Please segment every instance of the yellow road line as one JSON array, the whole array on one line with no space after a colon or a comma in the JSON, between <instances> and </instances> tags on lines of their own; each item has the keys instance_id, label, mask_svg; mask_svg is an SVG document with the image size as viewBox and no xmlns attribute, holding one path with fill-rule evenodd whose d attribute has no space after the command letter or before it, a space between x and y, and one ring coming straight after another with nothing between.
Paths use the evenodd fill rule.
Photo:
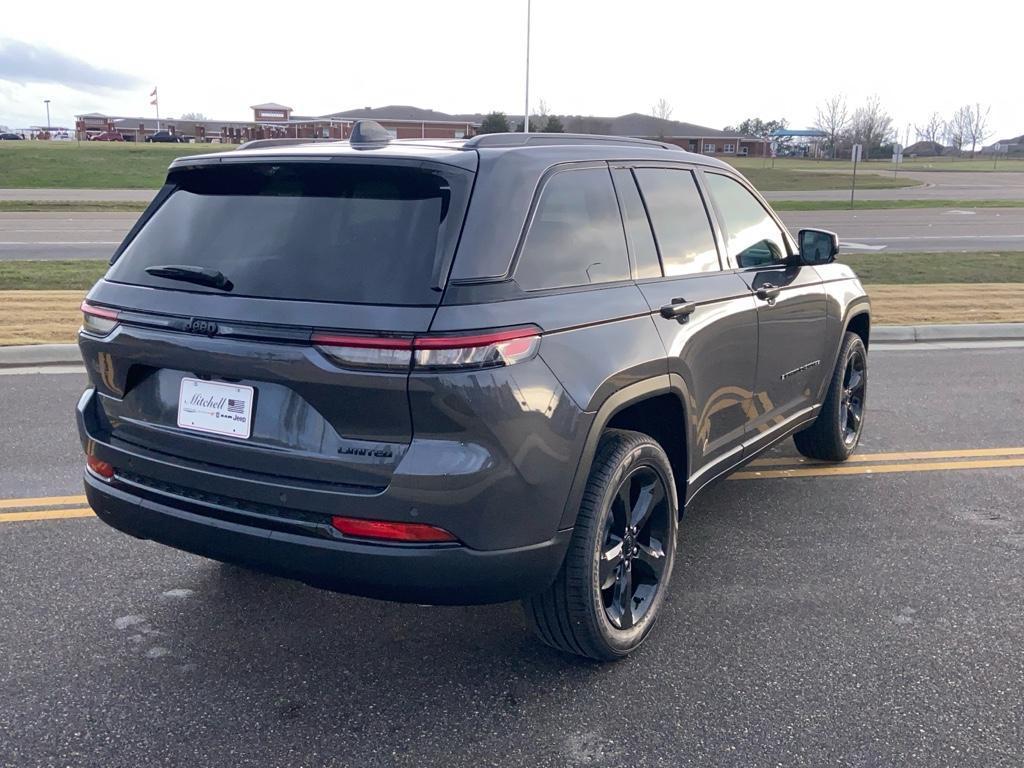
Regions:
<instances>
[{"instance_id":1,"label":"yellow road line","mask_svg":"<svg viewBox=\"0 0 1024 768\"><path fill-rule=\"evenodd\" d=\"M1000 459L969 461L928 462L911 464L847 465L822 465L789 469L741 471L731 474L728 479L739 480L846 475L858 475L921 472L932 471L1024 467L1024 458L1019 459Z\"/></svg>"},{"instance_id":2,"label":"yellow road line","mask_svg":"<svg viewBox=\"0 0 1024 768\"><path fill-rule=\"evenodd\" d=\"M0 523L42 520L77 518L90 517L95 514L91 508L85 507L86 508L40 510L0 514Z\"/></svg>"},{"instance_id":3,"label":"yellow road line","mask_svg":"<svg viewBox=\"0 0 1024 768\"><path fill-rule=\"evenodd\" d=\"M928 451L855 454L848 459L846 463L858 463L892 461L909 461L913 460L1024 456L1024 447L1008 447L1004 448L967 449ZM828 465L817 460L794 456L790 457L764 458L751 461L748 466L753 467L776 467L794 465Z\"/></svg>"},{"instance_id":4,"label":"yellow road line","mask_svg":"<svg viewBox=\"0 0 1024 768\"><path fill-rule=\"evenodd\" d=\"M77 505L86 504L86 496L81 495L73 496L0 499L0 509L16 509L42 506Z\"/></svg>"}]
</instances>

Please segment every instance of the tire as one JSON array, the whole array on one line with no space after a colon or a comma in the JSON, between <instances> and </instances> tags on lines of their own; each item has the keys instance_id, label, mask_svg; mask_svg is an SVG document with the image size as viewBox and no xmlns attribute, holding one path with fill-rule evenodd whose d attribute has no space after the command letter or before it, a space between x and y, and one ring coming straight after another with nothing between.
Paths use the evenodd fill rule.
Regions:
<instances>
[{"instance_id":1,"label":"tire","mask_svg":"<svg viewBox=\"0 0 1024 768\"><path fill-rule=\"evenodd\" d=\"M527 622L544 643L567 653L604 661L622 659L643 642L652 629L664 601L674 562L678 515L678 504L671 465L661 445L645 434L621 430L607 430L600 439L565 560L553 584L544 591L523 601Z\"/></svg>"},{"instance_id":2,"label":"tire","mask_svg":"<svg viewBox=\"0 0 1024 768\"><path fill-rule=\"evenodd\" d=\"M867 353L862 340L856 333L847 332L845 336L822 408L816 420L807 428L794 434L794 441L799 452L805 456L826 461L841 462L847 460L856 449L862 432L866 405L868 376Z\"/></svg>"}]
</instances>

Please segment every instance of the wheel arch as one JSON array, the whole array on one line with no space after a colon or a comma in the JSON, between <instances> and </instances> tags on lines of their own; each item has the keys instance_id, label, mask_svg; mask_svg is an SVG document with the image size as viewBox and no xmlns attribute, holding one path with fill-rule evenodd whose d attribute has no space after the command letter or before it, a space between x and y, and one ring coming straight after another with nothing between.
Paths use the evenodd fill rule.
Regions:
<instances>
[{"instance_id":1,"label":"wheel arch","mask_svg":"<svg viewBox=\"0 0 1024 768\"><path fill-rule=\"evenodd\" d=\"M688 396L682 377L665 374L632 384L617 391L608 397L597 410L588 432L559 525L560 530L573 526L592 466L601 435L609 428L629 429L647 434L660 443L668 456L673 471L679 507L685 503L687 480L690 474L689 457Z\"/></svg>"}]
</instances>

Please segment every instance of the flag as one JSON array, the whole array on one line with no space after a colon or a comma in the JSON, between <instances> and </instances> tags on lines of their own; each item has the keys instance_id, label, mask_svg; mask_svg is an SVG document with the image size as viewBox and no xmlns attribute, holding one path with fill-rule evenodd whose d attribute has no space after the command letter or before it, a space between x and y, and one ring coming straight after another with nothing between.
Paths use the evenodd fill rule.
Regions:
<instances>
[{"instance_id":1,"label":"flag","mask_svg":"<svg viewBox=\"0 0 1024 768\"><path fill-rule=\"evenodd\" d=\"M150 97L152 98L151 105L158 105L157 87L154 87L153 91L151 92Z\"/></svg>"}]
</instances>

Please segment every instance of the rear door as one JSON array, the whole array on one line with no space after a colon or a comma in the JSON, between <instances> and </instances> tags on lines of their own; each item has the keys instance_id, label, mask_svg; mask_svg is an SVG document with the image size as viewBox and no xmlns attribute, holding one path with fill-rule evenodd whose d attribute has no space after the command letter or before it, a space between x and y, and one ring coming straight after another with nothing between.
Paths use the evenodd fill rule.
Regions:
<instances>
[{"instance_id":1,"label":"rear door","mask_svg":"<svg viewBox=\"0 0 1024 768\"><path fill-rule=\"evenodd\" d=\"M739 459L752 407L751 399L756 367L757 324L755 303L747 286L734 272L723 271L712 222L692 169L681 167L614 168L614 175L637 266L638 284L646 299L668 355L669 372L683 377L690 397L687 406L689 424L679 426L689 430L691 486L696 488Z\"/></svg>"},{"instance_id":2,"label":"rear door","mask_svg":"<svg viewBox=\"0 0 1024 768\"><path fill-rule=\"evenodd\" d=\"M369 491L386 487L413 436L407 395L411 337L428 329L440 298L467 202L472 174L461 169L389 160L385 163L331 161L327 162L266 162L185 167L169 177L170 192L120 254L106 276L89 294L90 303L118 310L120 325L106 336L82 334L83 354L98 392L108 438L165 455L253 474ZM171 279L174 274L194 275L198 269L223 280ZM219 429L223 419L238 421L236 430Z\"/></svg>"},{"instance_id":3,"label":"rear door","mask_svg":"<svg viewBox=\"0 0 1024 768\"><path fill-rule=\"evenodd\" d=\"M757 369L754 405L758 412L751 426L751 448L762 439L769 439L774 431L813 406L818 388L824 356L826 304L819 274L811 267L788 263L790 248L787 237L774 217L748 187L732 176L704 170L703 177L727 241L728 257L740 276L754 293L757 304L758 336Z\"/></svg>"}]
</instances>

